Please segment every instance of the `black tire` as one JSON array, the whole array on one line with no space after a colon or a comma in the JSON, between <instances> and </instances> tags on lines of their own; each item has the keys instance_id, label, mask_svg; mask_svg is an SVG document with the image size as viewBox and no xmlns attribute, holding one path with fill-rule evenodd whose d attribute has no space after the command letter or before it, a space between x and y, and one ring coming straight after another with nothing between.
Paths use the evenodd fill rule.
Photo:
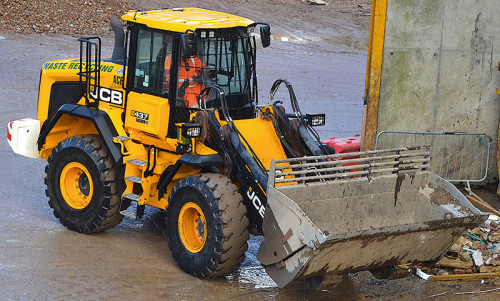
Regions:
<instances>
[{"instance_id":1,"label":"black tire","mask_svg":"<svg viewBox=\"0 0 500 301\"><path fill-rule=\"evenodd\" d=\"M166 218L168 243L174 258L182 270L199 278L224 276L237 269L245 257L245 252L248 247L247 241L249 237L247 212L241 196L235 186L230 179L220 174L207 173L187 177L179 181L173 189L169 199L169 205ZM190 252L182 240L179 231L179 216L180 210L193 203L201 209L206 221L206 235L204 244L198 252Z\"/></svg>"},{"instance_id":2,"label":"black tire","mask_svg":"<svg viewBox=\"0 0 500 301\"><path fill-rule=\"evenodd\" d=\"M49 198L49 204L54 214L64 226L71 230L83 233L90 233L99 232L111 228L120 223L123 217L119 212L120 202L120 195L117 188L117 171L105 145L97 135L83 135L68 138L60 142L53 150L48 159L48 164L45 169L46 175L45 179L46 189L46 194ZM71 192L68 183L69 174L74 174L74 170L70 168L81 168L82 172L78 173L77 186ZM77 203L70 197L76 193L83 196L82 203ZM67 197L63 197L63 192Z\"/></svg>"}]
</instances>

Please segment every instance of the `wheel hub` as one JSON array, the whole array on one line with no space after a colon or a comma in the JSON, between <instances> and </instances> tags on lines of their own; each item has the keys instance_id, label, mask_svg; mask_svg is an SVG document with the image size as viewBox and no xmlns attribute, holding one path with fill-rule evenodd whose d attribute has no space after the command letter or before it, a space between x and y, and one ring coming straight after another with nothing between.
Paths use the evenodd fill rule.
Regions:
<instances>
[{"instance_id":1,"label":"wheel hub","mask_svg":"<svg viewBox=\"0 0 500 301\"><path fill-rule=\"evenodd\" d=\"M90 186L88 178L86 174L84 173L80 173L80 177L78 179L78 184L79 188L84 195L87 196L89 195L90 191Z\"/></svg>"},{"instance_id":2,"label":"wheel hub","mask_svg":"<svg viewBox=\"0 0 500 301\"><path fill-rule=\"evenodd\" d=\"M188 202L182 206L179 214L178 223L178 227L180 238L186 250L192 253L196 253L200 252L203 248L206 242L207 226L205 216L201 208L196 204L192 202Z\"/></svg>"},{"instance_id":3,"label":"wheel hub","mask_svg":"<svg viewBox=\"0 0 500 301\"><path fill-rule=\"evenodd\" d=\"M204 237L205 227L203 222L199 214L198 213L199 218L194 221L197 223L196 230L198 232L197 235L198 237L202 238Z\"/></svg>"},{"instance_id":4,"label":"wheel hub","mask_svg":"<svg viewBox=\"0 0 500 301\"><path fill-rule=\"evenodd\" d=\"M83 209L87 207L92 199L93 191L93 187L91 175L85 166L78 162L69 162L63 169L60 176L60 187L61 193L67 205L74 209Z\"/></svg>"}]
</instances>

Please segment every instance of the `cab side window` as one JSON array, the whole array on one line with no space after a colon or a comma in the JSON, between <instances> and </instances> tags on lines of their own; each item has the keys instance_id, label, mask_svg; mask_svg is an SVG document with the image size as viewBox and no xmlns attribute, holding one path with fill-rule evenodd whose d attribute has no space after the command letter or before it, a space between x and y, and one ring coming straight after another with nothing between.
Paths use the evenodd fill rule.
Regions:
<instances>
[{"instance_id":1,"label":"cab side window","mask_svg":"<svg viewBox=\"0 0 500 301\"><path fill-rule=\"evenodd\" d=\"M169 74L165 74L165 59L172 56L172 35L147 29L138 29L138 38L137 53L133 86L136 91L154 94L159 94L168 97L168 78Z\"/></svg>"}]
</instances>

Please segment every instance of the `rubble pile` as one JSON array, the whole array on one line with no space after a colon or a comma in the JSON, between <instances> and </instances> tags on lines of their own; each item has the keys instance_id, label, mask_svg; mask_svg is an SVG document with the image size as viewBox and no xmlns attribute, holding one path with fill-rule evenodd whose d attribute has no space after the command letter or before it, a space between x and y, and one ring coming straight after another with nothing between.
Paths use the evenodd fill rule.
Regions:
<instances>
[{"instance_id":1,"label":"rubble pile","mask_svg":"<svg viewBox=\"0 0 500 301\"><path fill-rule=\"evenodd\" d=\"M40 33L38 34L52 33L74 35L99 35L111 31L109 23L111 16L119 17L136 5L126 0L43 0L39 1L19 0L2 0L0 3L0 32L7 33L18 33L23 34Z\"/></svg>"},{"instance_id":2,"label":"rubble pile","mask_svg":"<svg viewBox=\"0 0 500 301\"><path fill-rule=\"evenodd\" d=\"M481 226L470 230L459 239L442 259L438 263L431 267L424 267L421 269L428 273L434 275L450 275L459 274L482 273L489 273L500 272L500 222L496 216L491 215L489 219Z\"/></svg>"}]
</instances>

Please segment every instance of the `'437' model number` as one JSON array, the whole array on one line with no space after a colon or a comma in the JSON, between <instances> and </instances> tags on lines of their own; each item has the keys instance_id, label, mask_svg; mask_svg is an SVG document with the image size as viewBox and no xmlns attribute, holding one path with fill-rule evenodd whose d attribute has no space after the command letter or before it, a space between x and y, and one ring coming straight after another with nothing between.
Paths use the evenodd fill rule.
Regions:
<instances>
[{"instance_id":1,"label":"'437' model number","mask_svg":"<svg viewBox=\"0 0 500 301\"><path fill-rule=\"evenodd\" d=\"M131 115L135 117L140 119L147 120L149 119L149 114L137 111L132 110L131 113Z\"/></svg>"},{"instance_id":2,"label":"'437' model number","mask_svg":"<svg viewBox=\"0 0 500 301\"><path fill-rule=\"evenodd\" d=\"M131 115L135 117L137 122L145 124L148 124L149 116L149 114L137 111L132 110L131 113Z\"/></svg>"}]
</instances>

